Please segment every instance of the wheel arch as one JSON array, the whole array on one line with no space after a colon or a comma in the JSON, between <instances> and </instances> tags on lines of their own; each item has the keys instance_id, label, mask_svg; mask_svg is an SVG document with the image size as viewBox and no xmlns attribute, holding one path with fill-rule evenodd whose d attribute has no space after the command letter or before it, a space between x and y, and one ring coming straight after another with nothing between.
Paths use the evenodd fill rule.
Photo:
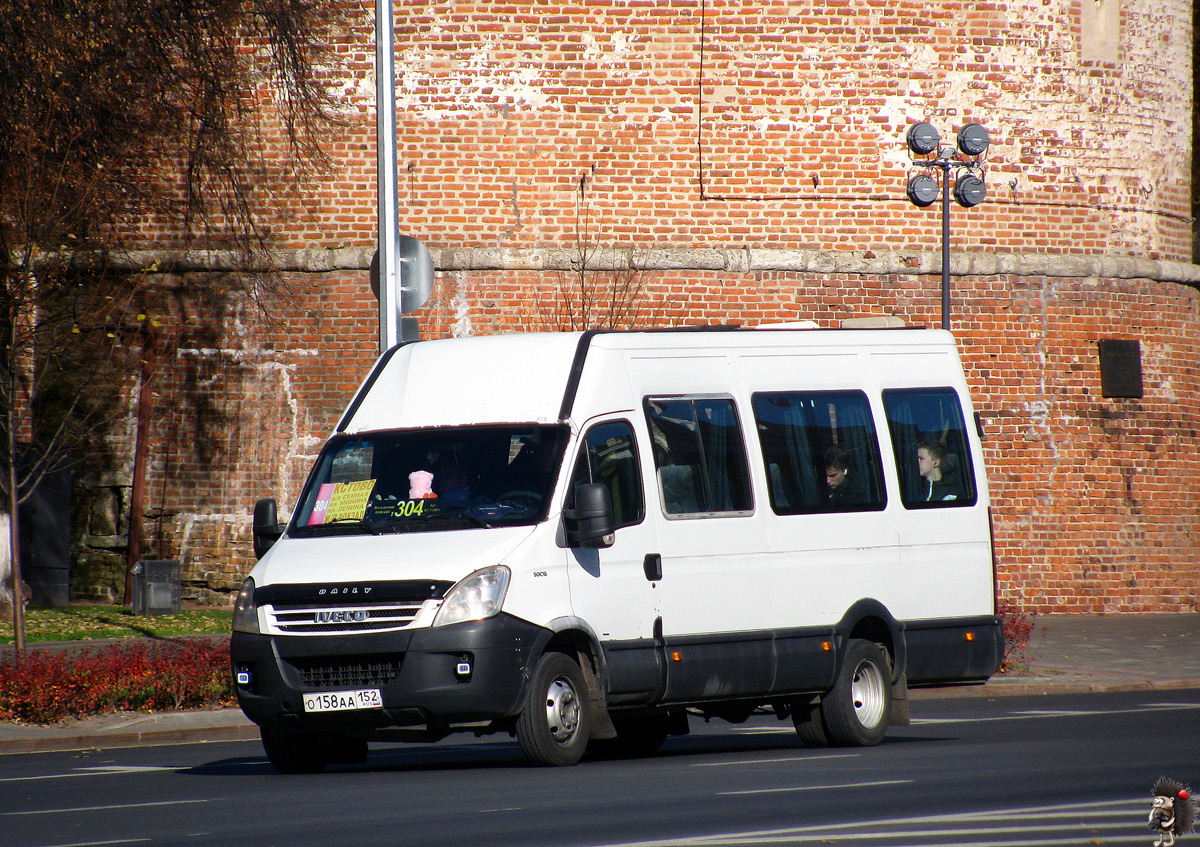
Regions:
<instances>
[{"instance_id":1,"label":"wheel arch","mask_svg":"<svg viewBox=\"0 0 1200 847\"><path fill-rule=\"evenodd\" d=\"M891 663L892 683L897 681L905 674L906 662L906 651L902 625L894 617L883 603L872 598L863 598L850 607L835 627L842 648L839 657L839 668L845 654L845 645L852 639L863 639L882 645Z\"/></svg>"},{"instance_id":2,"label":"wheel arch","mask_svg":"<svg viewBox=\"0 0 1200 847\"><path fill-rule=\"evenodd\" d=\"M572 657L581 668L588 691L588 697L593 706L592 738L603 739L615 737L616 733L608 713L606 696L608 671L605 657L596 633L585 620L572 616L565 616L549 622L550 637L536 654L531 656L529 676L541 657L547 653L558 652Z\"/></svg>"},{"instance_id":3,"label":"wheel arch","mask_svg":"<svg viewBox=\"0 0 1200 847\"><path fill-rule=\"evenodd\" d=\"M583 669L586 675L593 675L602 692L607 670L604 655L595 632L587 622L574 616L556 618L547 625L551 635L543 646L539 655L531 657L533 663L543 654L550 652L560 652L574 657Z\"/></svg>"}]
</instances>

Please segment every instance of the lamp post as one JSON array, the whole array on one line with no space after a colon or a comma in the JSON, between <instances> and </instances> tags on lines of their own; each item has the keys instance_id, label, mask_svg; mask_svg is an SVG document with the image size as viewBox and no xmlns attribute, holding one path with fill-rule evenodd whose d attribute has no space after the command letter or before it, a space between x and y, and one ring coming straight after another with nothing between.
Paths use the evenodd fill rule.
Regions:
<instances>
[{"instance_id":1,"label":"lamp post","mask_svg":"<svg viewBox=\"0 0 1200 847\"><path fill-rule=\"evenodd\" d=\"M376 62L377 159L378 289L380 325L379 330L379 345L381 354L399 341L400 331L396 301L399 292L400 256L398 221L396 141L396 119L394 89L394 29L393 0L377 0L375 22Z\"/></svg>"},{"instance_id":2,"label":"lamp post","mask_svg":"<svg viewBox=\"0 0 1200 847\"><path fill-rule=\"evenodd\" d=\"M953 197L966 209L984 201L986 194L982 158L991 143L987 132L980 124L970 123L958 130L955 147L941 146L939 133L930 123L920 122L910 127L906 134L907 146L914 156L913 166L924 170L909 177L906 193L911 202L920 208L935 203L940 189L942 200L942 272L941 295L942 329L950 330L950 170L959 171L953 185ZM940 179L932 174L940 170Z\"/></svg>"}]
</instances>

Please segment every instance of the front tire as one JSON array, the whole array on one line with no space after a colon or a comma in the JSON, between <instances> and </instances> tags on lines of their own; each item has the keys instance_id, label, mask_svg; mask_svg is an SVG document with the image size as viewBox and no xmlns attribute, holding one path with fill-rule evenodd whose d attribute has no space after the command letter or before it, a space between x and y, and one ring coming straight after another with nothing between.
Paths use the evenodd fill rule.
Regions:
<instances>
[{"instance_id":1,"label":"front tire","mask_svg":"<svg viewBox=\"0 0 1200 847\"><path fill-rule=\"evenodd\" d=\"M821 718L829 743L839 746L873 746L879 744L886 734L891 706L890 665L882 648L877 644L859 639L850 640L834 688L823 698L820 708Z\"/></svg>"},{"instance_id":2,"label":"front tire","mask_svg":"<svg viewBox=\"0 0 1200 847\"><path fill-rule=\"evenodd\" d=\"M539 660L532 677L526 701L516 725L517 737L523 752L529 760L538 765L563 766L577 764L586 749L591 729L591 707L583 674L577 663L563 653L547 653Z\"/></svg>"}]
</instances>

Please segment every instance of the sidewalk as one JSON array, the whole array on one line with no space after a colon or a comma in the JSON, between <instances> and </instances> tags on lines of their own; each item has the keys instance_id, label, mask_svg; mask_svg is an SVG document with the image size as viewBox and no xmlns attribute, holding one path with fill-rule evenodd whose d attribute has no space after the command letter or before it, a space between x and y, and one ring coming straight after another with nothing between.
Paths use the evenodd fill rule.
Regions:
<instances>
[{"instance_id":1,"label":"sidewalk","mask_svg":"<svg viewBox=\"0 0 1200 847\"><path fill-rule=\"evenodd\" d=\"M931 697L981 697L1181 688L1200 688L1200 613L1103 616L1045 616L1034 619L1034 631L1025 654L1030 669L1026 674L998 676L982 686L913 690L910 695L913 700ZM0 754L256 739L259 731L237 708L148 714L123 713L67 722L47 727L0 723Z\"/></svg>"},{"instance_id":2,"label":"sidewalk","mask_svg":"<svg viewBox=\"0 0 1200 847\"><path fill-rule=\"evenodd\" d=\"M1029 669L1027 674L995 677L976 692L984 696L1003 694L1044 694L1180 688L1200 688L1200 613L1092 616L1042 616L1033 619L1034 630L1025 654Z\"/></svg>"}]
</instances>

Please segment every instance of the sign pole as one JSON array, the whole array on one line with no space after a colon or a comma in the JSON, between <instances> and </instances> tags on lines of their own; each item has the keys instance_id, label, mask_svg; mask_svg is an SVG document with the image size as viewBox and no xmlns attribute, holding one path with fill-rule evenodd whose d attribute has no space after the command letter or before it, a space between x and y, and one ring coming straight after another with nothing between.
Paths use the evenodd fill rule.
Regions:
<instances>
[{"instance_id":1,"label":"sign pole","mask_svg":"<svg viewBox=\"0 0 1200 847\"><path fill-rule=\"evenodd\" d=\"M377 151L379 284L379 345L381 354L401 341L398 318L400 261L397 203L396 122L394 88L394 29L392 0L376 0L375 32L376 50Z\"/></svg>"}]
</instances>

